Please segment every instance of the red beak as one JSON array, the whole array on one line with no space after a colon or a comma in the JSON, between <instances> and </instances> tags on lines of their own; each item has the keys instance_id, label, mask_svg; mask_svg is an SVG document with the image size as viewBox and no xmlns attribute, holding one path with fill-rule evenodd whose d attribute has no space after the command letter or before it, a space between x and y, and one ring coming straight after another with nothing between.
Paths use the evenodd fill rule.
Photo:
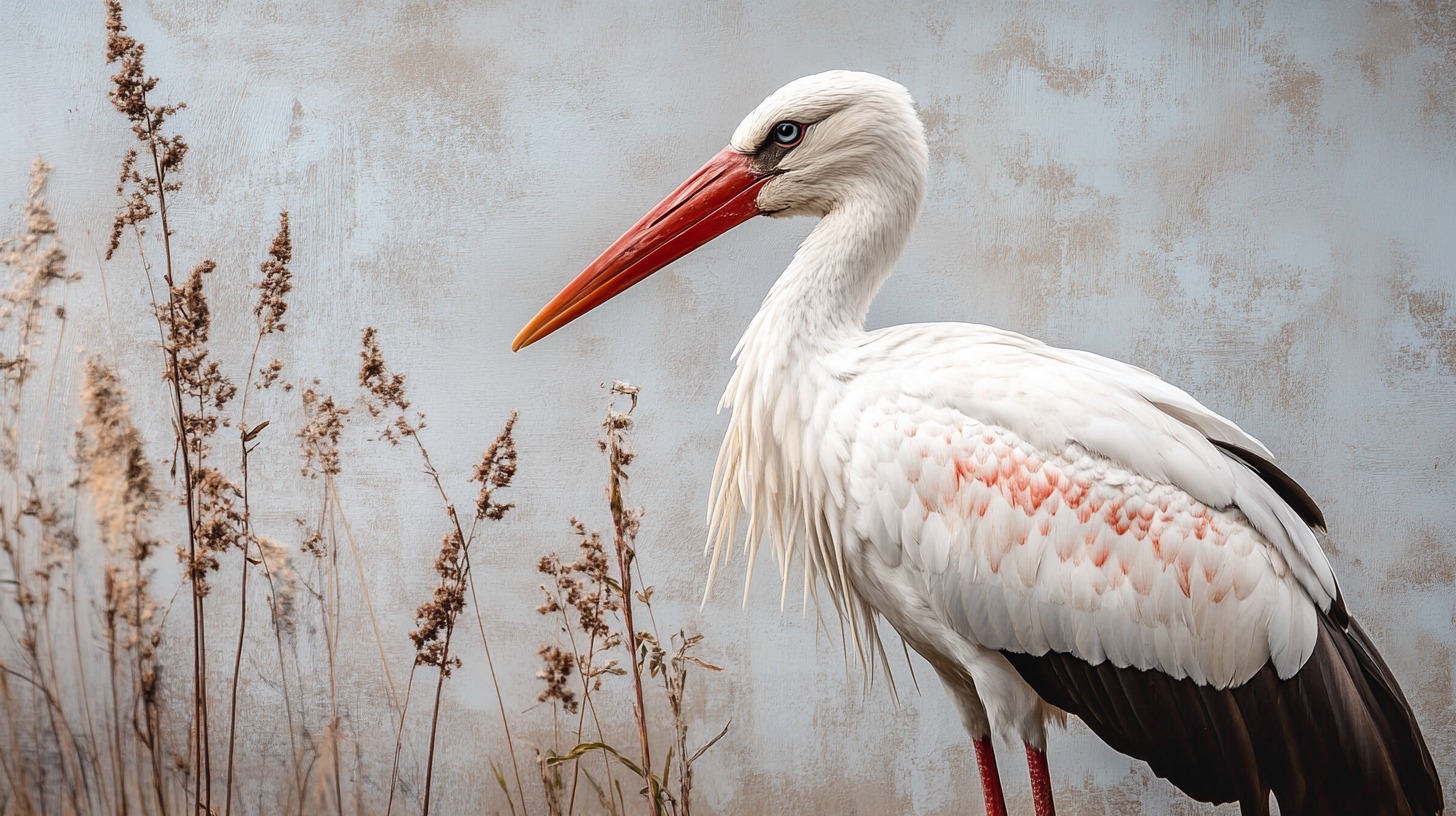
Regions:
<instances>
[{"instance_id":1,"label":"red beak","mask_svg":"<svg viewBox=\"0 0 1456 816\"><path fill-rule=\"evenodd\" d=\"M516 351L546 336L742 222L760 214L756 202L758 190L772 176L760 176L751 169L750 157L729 147L720 152L627 231L557 295L520 332L511 346Z\"/></svg>"}]
</instances>

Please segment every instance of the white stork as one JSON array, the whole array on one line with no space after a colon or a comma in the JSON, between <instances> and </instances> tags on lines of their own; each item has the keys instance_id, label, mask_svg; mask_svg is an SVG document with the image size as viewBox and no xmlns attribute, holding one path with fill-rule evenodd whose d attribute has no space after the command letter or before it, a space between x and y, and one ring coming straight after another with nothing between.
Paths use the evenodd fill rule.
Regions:
<instances>
[{"instance_id":1,"label":"white stork","mask_svg":"<svg viewBox=\"0 0 1456 816\"><path fill-rule=\"evenodd\" d=\"M872 74L834 71L799 79L771 95L738 126L728 146L606 250L520 331L515 350L540 339L737 224L759 215L820 217L742 337L723 403L733 411L715 474L710 521L714 568L746 510L749 560L767 537L784 572L801 552L808 582L822 580L866 661L878 651L874 615L880 614L940 674L977 748L988 813L1005 813L989 736L1020 739L1027 748L1037 814L1054 812L1045 755L1047 724L1070 711L1115 749L1133 755L1199 801L1239 803L1244 814L1267 814L1271 791L1285 814L1437 814L1444 808L1440 781L1409 706L1376 649L1349 614L1316 535L1324 530L1321 512L1256 439L1149 372L1086 352L1054 348L1012 332L955 322L863 330L867 309L905 245L922 201L928 165L924 130L904 87Z\"/></svg>"}]
</instances>

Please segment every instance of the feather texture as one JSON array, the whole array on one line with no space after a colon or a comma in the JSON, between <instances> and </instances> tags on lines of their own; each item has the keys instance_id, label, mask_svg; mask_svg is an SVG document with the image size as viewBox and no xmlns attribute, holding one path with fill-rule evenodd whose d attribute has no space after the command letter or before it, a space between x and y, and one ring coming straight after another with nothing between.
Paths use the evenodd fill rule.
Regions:
<instances>
[{"instance_id":1,"label":"feather texture","mask_svg":"<svg viewBox=\"0 0 1456 816\"><path fill-rule=\"evenodd\" d=\"M904 327L873 334L854 363L858 376L850 391L881 395L827 423L829 430L851 436L851 456L841 467L863 580L886 580L878 574L892 569L921 591L940 620L972 642L999 651L1070 653L1090 662L1160 671L1223 688L1244 682L1272 658L1281 677L1294 674L1314 648L1316 609L1328 609L1334 597L1333 574L1312 532L1282 498L1241 461L1230 457L1182 418L1193 417L1252 448L1258 444L1187 396L1164 384L1159 396L1179 399L1179 416L1166 414L1139 389L1152 375L1085 353L1066 354L1025 338L981 327L952 324ZM894 357L875 359L880 345L894 345Z\"/></svg>"},{"instance_id":2,"label":"feather texture","mask_svg":"<svg viewBox=\"0 0 1456 816\"><path fill-rule=\"evenodd\" d=\"M903 88L882 78L849 72L830 72L795 81L764 101L736 130L729 149L752 155L779 120L803 125L802 143L773 154L772 176L757 194L761 213L822 218L768 295L735 351L737 366L720 405L733 410L711 487L709 586L742 526L750 567L766 542L780 565L786 597L792 563L802 563L806 596L822 585L865 665L884 658L875 622L880 615L940 674L973 738L995 731L1044 749L1046 727L1069 711L1082 717L1113 747L1140 758L1198 799L1240 802L1246 813L1265 813L1271 789L1286 813L1440 813L1440 783L1408 706L1387 667L1347 611L1319 538L1325 520L1307 494L1274 464L1267 447L1181 390L1144 370L1086 352L1054 348L1011 332L967 324L921 324L864 332L868 306L906 243L923 196L928 159L923 129Z\"/></svg>"},{"instance_id":3,"label":"feather texture","mask_svg":"<svg viewBox=\"0 0 1456 816\"><path fill-rule=\"evenodd\" d=\"M1158 672L1091 664L1068 654L1005 654L1018 671L1044 698L1078 715L1112 748L1146 761L1151 769L1197 800L1216 803L1239 802L1243 814L1268 814L1268 794L1274 793L1285 816L1416 816L1442 813L1443 801L1438 776L1412 713L1390 673L1355 620L1343 627L1323 612L1319 615L1317 645L1306 664L1290 678L1281 679L1269 664L1239 687L1224 691Z\"/></svg>"}]
</instances>

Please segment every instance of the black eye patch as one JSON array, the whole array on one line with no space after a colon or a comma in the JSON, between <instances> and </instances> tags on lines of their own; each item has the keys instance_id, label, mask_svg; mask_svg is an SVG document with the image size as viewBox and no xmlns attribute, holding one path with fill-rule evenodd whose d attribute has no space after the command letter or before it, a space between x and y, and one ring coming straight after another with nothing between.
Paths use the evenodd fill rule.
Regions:
<instances>
[{"instance_id":1,"label":"black eye patch","mask_svg":"<svg viewBox=\"0 0 1456 816\"><path fill-rule=\"evenodd\" d=\"M777 166L788 153L801 142L810 125L788 120L784 120L775 124L769 131L763 142L754 155L752 164L756 172L766 175L777 171Z\"/></svg>"}]
</instances>

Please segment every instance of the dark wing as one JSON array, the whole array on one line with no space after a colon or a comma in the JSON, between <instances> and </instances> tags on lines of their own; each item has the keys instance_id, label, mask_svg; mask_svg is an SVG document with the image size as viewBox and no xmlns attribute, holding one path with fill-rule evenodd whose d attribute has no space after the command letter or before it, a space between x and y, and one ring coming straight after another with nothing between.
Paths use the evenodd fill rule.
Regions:
<instances>
[{"instance_id":1,"label":"dark wing","mask_svg":"<svg viewBox=\"0 0 1456 816\"><path fill-rule=\"evenodd\" d=\"M1198 800L1216 803L1239 802L1244 814L1267 814L1267 797L1272 790L1285 816L1344 814L1367 816L1434 816L1444 811L1440 779L1408 703L1372 643L1354 620L1342 628L1323 612L1315 652L1297 674L1283 681L1269 664L1242 686L1221 690L1151 671L1117 667L1106 661L1095 667L1071 655L1051 653L1041 656L1002 652L1026 681L1047 701L1080 717L1112 748L1147 762L1153 771Z\"/></svg>"}]
</instances>

